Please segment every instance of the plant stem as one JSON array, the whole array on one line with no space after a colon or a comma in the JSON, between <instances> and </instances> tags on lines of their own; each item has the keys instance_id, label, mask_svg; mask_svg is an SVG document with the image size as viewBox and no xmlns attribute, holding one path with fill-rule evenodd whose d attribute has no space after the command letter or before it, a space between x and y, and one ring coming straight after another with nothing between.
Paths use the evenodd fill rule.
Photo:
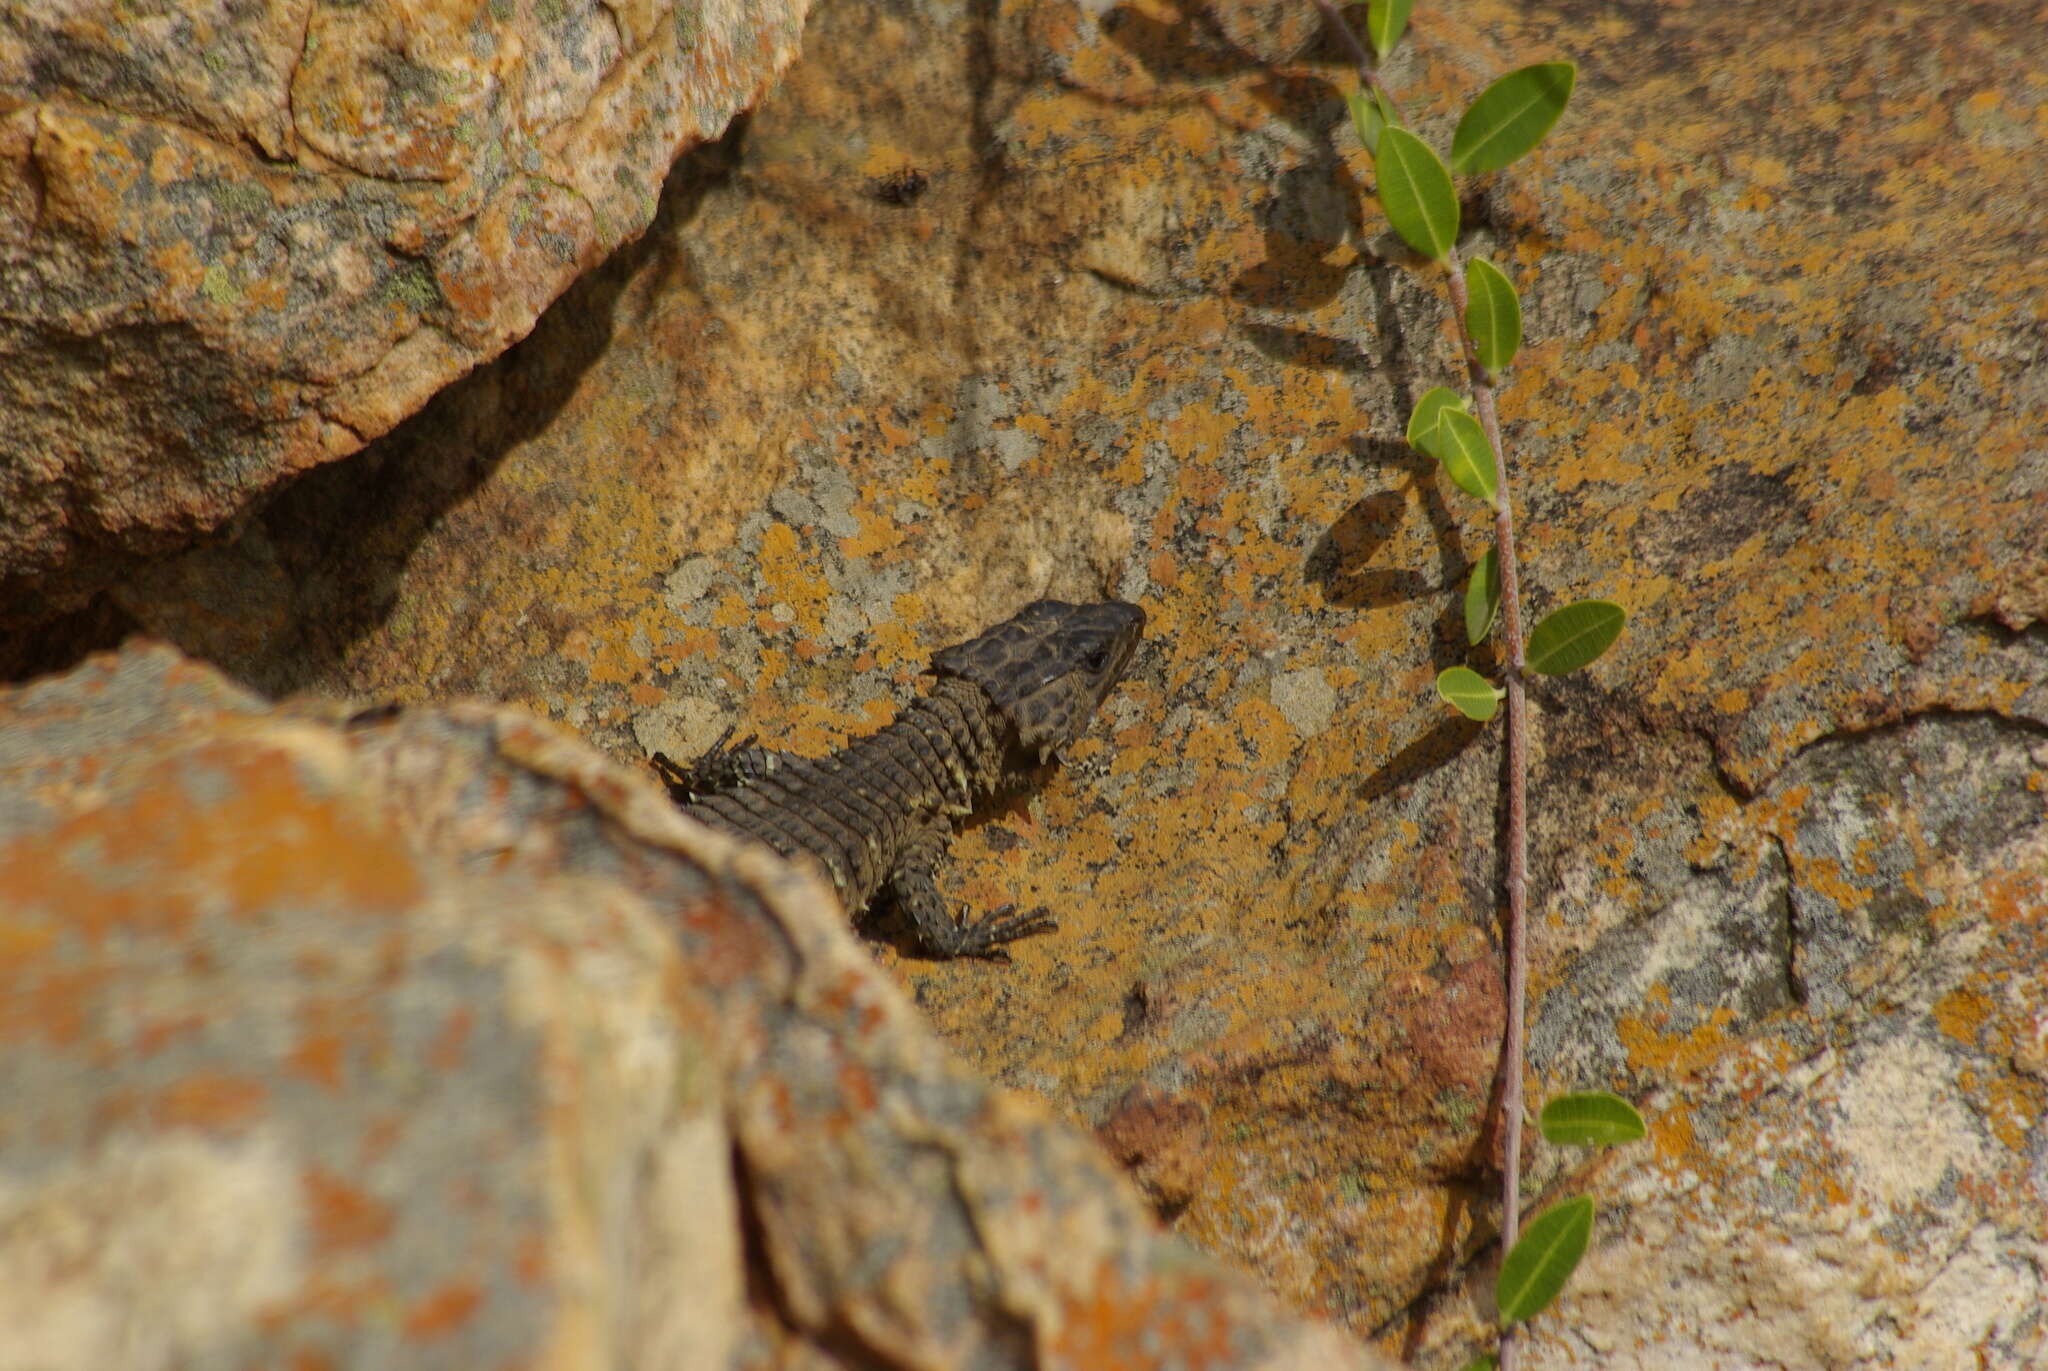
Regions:
<instances>
[{"instance_id":1,"label":"plant stem","mask_svg":"<svg viewBox=\"0 0 2048 1371\"><path fill-rule=\"evenodd\" d=\"M1454 246L1445 261L1449 291L1481 425L1494 452L1496 464L1496 557L1500 573L1502 638L1506 646L1508 788L1506 887L1507 923L1506 1022L1501 1062L1503 1131L1501 1249L1503 1259L1518 1237L1521 1134L1524 1110L1523 1065L1527 988L1526 908L1527 845L1525 651L1521 623L1508 459L1500 434L1494 389L1465 322L1468 298L1461 257ZM1500 1371L1514 1371L1519 1359L1514 1325L1502 1330L1499 1352Z\"/></svg>"},{"instance_id":2,"label":"plant stem","mask_svg":"<svg viewBox=\"0 0 2048 1371\"><path fill-rule=\"evenodd\" d=\"M1329 27L1350 51L1362 83L1385 101L1399 118L1399 108L1379 78L1374 58L1349 27L1333 0L1313 0Z\"/></svg>"},{"instance_id":3,"label":"plant stem","mask_svg":"<svg viewBox=\"0 0 2048 1371\"><path fill-rule=\"evenodd\" d=\"M1519 1235L1520 1159L1524 1111L1524 1052L1527 988L1527 705L1524 678L1526 659L1521 620L1508 459L1501 437L1494 388L1465 321L1469 302L1461 255L1454 244L1444 261L1456 327L1472 385L1479 421L1496 458L1495 547L1501 582L1501 633L1505 646L1507 778L1506 930L1506 1019L1501 1056L1503 1141L1500 1246L1503 1260ZM1362 82L1399 117L1398 109L1379 78L1375 60L1346 23L1333 0L1314 0L1329 27L1350 51ZM1498 1361L1499 1371L1515 1371L1519 1360L1515 1326L1501 1331Z\"/></svg>"}]
</instances>

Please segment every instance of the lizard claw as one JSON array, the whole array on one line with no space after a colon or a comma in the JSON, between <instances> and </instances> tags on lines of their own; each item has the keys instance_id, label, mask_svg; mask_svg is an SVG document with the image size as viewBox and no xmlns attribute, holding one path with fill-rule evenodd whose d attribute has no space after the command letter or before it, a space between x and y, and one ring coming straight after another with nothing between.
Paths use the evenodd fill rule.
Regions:
<instances>
[{"instance_id":1,"label":"lizard claw","mask_svg":"<svg viewBox=\"0 0 2048 1371\"><path fill-rule=\"evenodd\" d=\"M656 751L649 759L652 769L669 790L672 798L677 804L689 804L706 795L729 789L747 782L753 762L746 754L757 746L757 734L750 733L736 744L732 742L736 727L728 726L708 749L688 764L680 764L663 752Z\"/></svg>"},{"instance_id":2,"label":"lizard claw","mask_svg":"<svg viewBox=\"0 0 2048 1371\"><path fill-rule=\"evenodd\" d=\"M1018 915L1015 904L1007 904L978 919L964 920L958 925L958 950L952 955L974 957L1006 963L1012 959L1003 945L1023 938L1057 930L1057 923L1042 906Z\"/></svg>"}]
</instances>

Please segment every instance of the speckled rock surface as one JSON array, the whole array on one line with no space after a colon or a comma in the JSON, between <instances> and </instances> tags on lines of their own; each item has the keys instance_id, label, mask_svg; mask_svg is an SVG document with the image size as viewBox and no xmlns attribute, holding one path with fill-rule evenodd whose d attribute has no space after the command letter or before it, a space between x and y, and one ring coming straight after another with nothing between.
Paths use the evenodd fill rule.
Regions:
<instances>
[{"instance_id":1,"label":"speckled rock surface","mask_svg":"<svg viewBox=\"0 0 2048 1371\"><path fill-rule=\"evenodd\" d=\"M1209 17L1156 4L1099 11L1047 1L986 10L830 6L812 18L805 58L744 131L677 172L649 235L572 291L529 340L365 453L297 484L242 539L122 591L126 612L268 689L316 686L419 700L462 691L524 701L582 729L619 758L702 747L730 722L809 751L883 719L931 651L1045 593L1135 598L1152 624L1131 679L1043 794L963 836L952 888L975 906L1051 904L1063 925L1003 969L884 959L959 1051L1101 1132L1187 1237L1434 1366L1460 1365L1489 1272L1491 1082L1500 1011L1492 842L1498 735L1446 719L1430 681L1464 654L1455 600L1484 535L1470 507L1398 442L1409 400L1454 373L1440 292L1390 245L1349 137L1332 49L1246 51ZM1538 688L1534 1092L1610 1086L1644 1104L1654 1137L1584 1173L1537 1149L1533 1202L1586 1186L1613 1202L1587 1279L1534 1349L1537 1365L1865 1365L2030 1364L2048 1305L2048 1082L2042 1075L2048 707L2048 368L2041 367L2048 271L2037 171L2048 133L2041 16L2026 6L1425 4L1389 75L1433 138L1488 78L1523 60L1570 54L1584 67L1573 110L1543 151L1468 197L1474 236L1523 290L1530 339L1504 394L1535 610L1594 593L1628 606L1630 632L1593 672Z\"/></svg>"},{"instance_id":2,"label":"speckled rock surface","mask_svg":"<svg viewBox=\"0 0 2048 1371\"><path fill-rule=\"evenodd\" d=\"M353 451L417 409L435 390L518 339L566 285L647 224L671 160L752 104L796 51L806 0L392 0L30 4L0 4L0 466L0 623L23 625L66 609L139 558L189 546L293 474Z\"/></svg>"},{"instance_id":3,"label":"speckled rock surface","mask_svg":"<svg viewBox=\"0 0 2048 1371\"><path fill-rule=\"evenodd\" d=\"M1167 1239L1106 1157L1039 1106L984 1083L943 1049L851 935L823 885L682 820L657 786L524 713L475 705L342 721L341 711L277 712L163 646L140 645L0 697L0 1081L0 1367L31 1368L527 1366L692 1371L721 1367L1371 1368L1387 1364L1330 1328L1286 1315L1249 1281Z\"/></svg>"}]
</instances>

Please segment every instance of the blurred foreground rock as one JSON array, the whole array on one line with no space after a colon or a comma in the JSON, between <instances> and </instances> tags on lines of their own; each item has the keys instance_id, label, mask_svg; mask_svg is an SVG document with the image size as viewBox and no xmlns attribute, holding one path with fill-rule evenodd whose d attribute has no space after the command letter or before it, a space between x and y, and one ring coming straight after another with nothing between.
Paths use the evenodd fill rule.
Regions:
<instances>
[{"instance_id":1,"label":"blurred foreground rock","mask_svg":"<svg viewBox=\"0 0 2048 1371\"><path fill-rule=\"evenodd\" d=\"M446 382L504 350L577 275L647 227L671 161L753 103L794 55L809 0L491 0L295 0L138 7L109 0L51 5L0 4L0 462L0 624L34 622L73 605L137 559L185 547L291 475L353 451L411 413Z\"/></svg>"},{"instance_id":2,"label":"blurred foreground rock","mask_svg":"<svg viewBox=\"0 0 2048 1371\"><path fill-rule=\"evenodd\" d=\"M617 768L562 731L513 711L470 706L342 721L271 709L166 647L139 645L0 699L0 1368L544 1366L561 1368L870 1367L1371 1367L1385 1364L1329 1328L1286 1316L1250 1285L1159 1234L1132 1191L1092 1144L1020 1097L985 1085L937 1045L813 879L683 822L652 781Z\"/></svg>"}]
</instances>

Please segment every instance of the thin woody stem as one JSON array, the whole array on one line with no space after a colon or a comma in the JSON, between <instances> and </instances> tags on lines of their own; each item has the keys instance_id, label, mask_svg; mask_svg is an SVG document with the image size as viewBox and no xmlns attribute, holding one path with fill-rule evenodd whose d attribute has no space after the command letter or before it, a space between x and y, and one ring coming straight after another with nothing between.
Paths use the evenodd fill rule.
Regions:
<instances>
[{"instance_id":1,"label":"thin woody stem","mask_svg":"<svg viewBox=\"0 0 2048 1371\"><path fill-rule=\"evenodd\" d=\"M1349 27L1333 0L1313 0L1328 25L1350 52L1362 83L1382 99L1395 114L1397 122L1401 122L1399 108L1379 78L1375 59Z\"/></svg>"},{"instance_id":2,"label":"thin woody stem","mask_svg":"<svg viewBox=\"0 0 2048 1371\"><path fill-rule=\"evenodd\" d=\"M1504 1259L1520 1233L1520 1159L1524 1109L1524 1052L1527 988L1527 705L1524 676L1526 666L1510 490L1510 469L1501 436L1493 381L1479 360L1477 345L1466 324L1468 297L1461 256L1454 244L1444 261L1457 331L1473 389L1478 419L1496 459L1495 521L1496 557L1501 583L1501 633L1507 649L1504 673L1506 679L1508 776L1506 853L1507 959L1506 1022L1501 1056L1503 1128L1501 1250ZM1329 27L1350 52L1362 83L1400 119L1399 110L1379 78L1375 60L1344 20L1333 0L1314 0ZM1515 1371L1520 1357L1513 1325L1501 1332L1498 1361L1501 1371Z\"/></svg>"},{"instance_id":3,"label":"thin woody stem","mask_svg":"<svg viewBox=\"0 0 2048 1371\"><path fill-rule=\"evenodd\" d=\"M1506 905L1507 979L1505 1032L1501 1058L1503 1135L1501 1245L1503 1258L1519 1234L1520 1155L1524 1107L1523 1064L1527 990L1526 903L1527 865L1527 716L1524 674L1526 663L1522 630L1507 456L1501 439L1494 388L1466 324L1468 297L1461 257L1454 247L1445 259L1447 281L1481 426L1495 455L1497 473L1495 504L1496 555L1501 581L1502 636L1508 650L1506 663L1508 778ZM1518 1363L1518 1347L1512 1324L1502 1331L1499 1353L1500 1371L1513 1371Z\"/></svg>"}]
</instances>

